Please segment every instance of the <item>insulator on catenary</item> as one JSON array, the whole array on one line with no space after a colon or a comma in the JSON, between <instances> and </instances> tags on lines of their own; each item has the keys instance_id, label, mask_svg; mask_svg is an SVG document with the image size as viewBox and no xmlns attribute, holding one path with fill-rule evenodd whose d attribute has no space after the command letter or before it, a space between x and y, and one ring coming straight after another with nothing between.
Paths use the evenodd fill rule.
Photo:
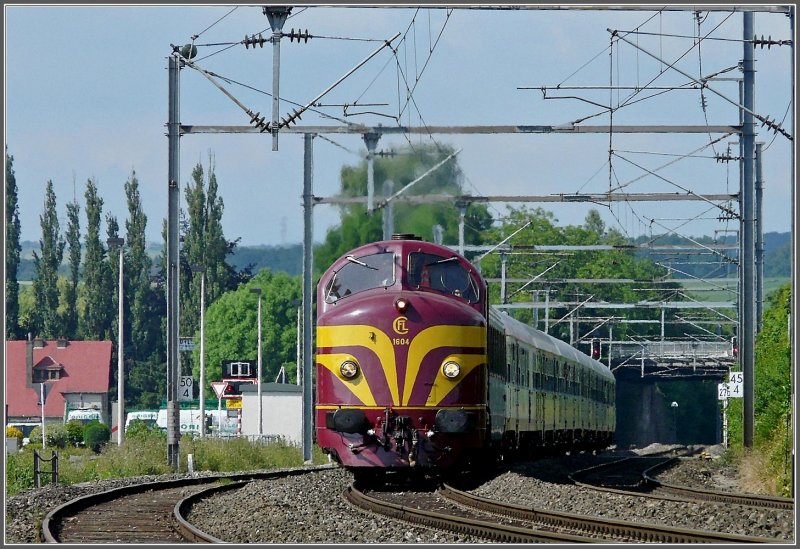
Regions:
<instances>
[{"instance_id":1,"label":"insulator on catenary","mask_svg":"<svg viewBox=\"0 0 800 549\"><path fill-rule=\"evenodd\" d=\"M243 42L247 50L252 45L254 49L258 44L262 49L265 43L272 40L269 38L264 38L260 32L256 38L256 35L249 36L245 35Z\"/></svg>"},{"instance_id":2,"label":"insulator on catenary","mask_svg":"<svg viewBox=\"0 0 800 549\"><path fill-rule=\"evenodd\" d=\"M761 50L766 45L769 51L772 45L780 46L793 44L791 40L772 40L771 35L769 35L766 40L762 34L760 40L757 35L754 35L753 39L753 43L754 49L757 45L761 47Z\"/></svg>"},{"instance_id":3,"label":"insulator on catenary","mask_svg":"<svg viewBox=\"0 0 800 549\"><path fill-rule=\"evenodd\" d=\"M716 162L719 163L724 163L732 161L737 160L737 161L741 159L740 157L735 157L728 154L724 155L720 154L716 154L714 157Z\"/></svg>"},{"instance_id":4,"label":"insulator on catenary","mask_svg":"<svg viewBox=\"0 0 800 549\"><path fill-rule=\"evenodd\" d=\"M271 130L270 126L270 122L265 122L265 117L260 117L260 112L253 114L251 110L246 113L251 117L250 123L252 124L262 132L269 131Z\"/></svg>"},{"instance_id":5,"label":"insulator on catenary","mask_svg":"<svg viewBox=\"0 0 800 549\"><path fill-rule=\"evenodd\" d=\"M288 126L296 121L301 119L301 112L295 109L291 114L284 118L280 122L280 127L284 127Z\"/></svg>"},{"instance_id":6,"label":"insulator on catenary","mask_svg":"<svg viewBox=\"0 0 800 549\"><path fill-rule=\"evenodd\" d=\"M283 36L289 38L292 43L296 38L299 44L302 39L306 44L310 38L314 38L314 36L309 34L308 28L303 32L300 28L296 31L292 28L289 34L284 33Z\"/></svg>"}]
</instances>

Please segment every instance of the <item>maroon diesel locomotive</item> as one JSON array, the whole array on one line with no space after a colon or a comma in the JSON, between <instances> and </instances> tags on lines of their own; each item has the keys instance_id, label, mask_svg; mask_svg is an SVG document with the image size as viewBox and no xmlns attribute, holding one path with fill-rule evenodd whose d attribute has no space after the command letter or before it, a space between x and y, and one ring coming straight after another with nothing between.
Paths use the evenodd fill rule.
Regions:
<instances>
[{"instance_id":1,"label":"maroon diesel locomotive","mask_svg":"<svg viewBox=\"0 0 800 549\"><path fill-rule=\"evenodd\" d=\"M412 235L396 235L390 240L367 244L338 259L322 276L317 287L316 420L316 443L337 462L356 473L374 470L451 470L502 453L540 449L601 448L611 443L614 429L614 378L607 368L572 347L489 307L486 282L474 266L449 248L420 240Z\"/></svg>"}]
</instances>

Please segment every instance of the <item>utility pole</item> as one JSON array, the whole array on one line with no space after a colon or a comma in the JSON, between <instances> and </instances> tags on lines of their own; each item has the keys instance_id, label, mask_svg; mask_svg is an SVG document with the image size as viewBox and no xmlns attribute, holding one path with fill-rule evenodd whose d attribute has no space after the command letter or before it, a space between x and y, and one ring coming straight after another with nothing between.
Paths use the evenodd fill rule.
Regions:
<instances>
[{"instance_id":1,"label":"utility pole","mask_svg":"<svg viewBox=\"0 0 800 549\"><path fill-rule=\"evenodd\" d=\"M204 329L205 323L204 319L205 299L205 274L206 270L205 266L198 266L194 269L201 274L200 306L200 358L199 405L201 422L200 427L200 435L202 439L206 434L205 405L205 342Z\"/></svg>"},{"instance_id":2,"label":"utility pole","mask_svg":"<svg viewBox=\"0 0 800 549\"><path fill-rule=\"evenodd\" d=\"M383 240L389 240L394 232L394 216L393 211L394 201L388 201L383 212ZM394 181L390 180L386 180L383 185L383 192L384 196L389 197L393 194Z\"/></svg>"},{"instance_id":3,"label":"utility pole","mask_svg":"<svg viewBox=\"0 0 800 549\"><path fill-rule=\"evenodd\" d=\"M179 359L178 347L179 305L179 211L180 196L179 185L180 172L179 168L180 148L179 142L180 132L180 60L177 53L169 56L168 81L169 98L168 113L168 211L167 244L167 451L168 463L176 472L179 467L179 444L180 438L178 396Z\"/></svg>"},{"instance_id":4,"label":"utility pole","mask_svg":"<svg viewBox=\"0 0 800 549\"><path fill-rule=\"evenodd\" d=\"M124 333L123 312L124 309L123 304L123 271L124 267L123 262L123 252L124 238L112 237L107 239L107 243L110 248L118 246L119 250L118 296L118 350L117 348L118 368L117 425L117 444L122 446L124 435L125 420L124 413L124 352L123 337Z\"/></svg>"},{"instance_id":5,"label":"utility pole","mask_svg":"<svg viewBox=\"0 0 800 549\"><path fill-rule=\"evenodd\" d=\"M469 204L465 201L457 201L456 205L459 209L459 252L463 257L464 253L464 247L465 243L464 230L466 209Z\"/></svg>"},{"instance_id":6,"label":"utility pole","mask_svg":"<svg viewBox=\"0 0 800 549\"><path fill-rule=\"evenodd\" d=\"M753 112L754 106L755 77L754 62L754 47L751 41L754 34L754 14L746 11L743 15L743 84L743 125L741 138L742 148L742 197L741 208L743 242L742 271L742 312L740 342L740 356L742 363L743 379L744 429L744 447L751 448L753 444L754 424L754 354L755 334L754 301L755 292L754 253L755 248L754 233L754 174L755 132Z\"/></svg>"},{"instance_id":7,"label":"utility pole","mask_svg":"<svg viewBox=\"0 0 800 549\"><path fill-rule=\"evenodd\" d=\"M761 332L763 317L763 290L764 268L764 246L763 223L763 160L762 156L763 152L763 143L756 143L755 148L755 201L754 205L755 213L755 327L756 333Z\"/></svg>"},{"instance_id":8,"label":"utility pole","mask_svg":"<svg viewBox=\"0 0 800 549\"><path fill-rule=\"evenodd\" d=\"M312 311L313 291L312 287L313 263L313 136L305 133L304 140L303 214L304 220L303 260L303 287L302 298L303 320L303 363L302 367L303 393L303 458L305 463L311 463L312 457L312 414L313 410L312 395L312 359L314 355L312 351Z\"/></svg>"},{"instance_id":9,"label":"utility pole","mask_svg":"<svg viewBox=\"0 0 800 549\"><path fill-rule=\"evenodd\" d=\"M272 40L273 50L273 75L272 98L272 121L271 125L272 141L272 151L278 151L278 140L280 97L279 93L280 89L280 41L282 34L282 28L291 11L291 7L281 6L263 6L263 12L267 17L273 32Z\"/></svg>"},{"instance_id":10,"label":"utility pole","mask_svg":"<svg viewBox=\"0 0 800 549\"><path fill-rule=\"evenodd\" d=\"M363 137L367 150L367 210L368 214L372 214L374 207L374 157L375 149L380 138L380 133L364 133Z\"/></svg>"},{"instance_id":11,"label":"utility pole","mask_svg":"<svg viewBox=\"0 0 800 549\"><path fill-rule=\"evenodd\" d=\"M259 441L263 435L263 431L262 384L262 300L262 290L260 287L250 288L250 292L258 295L257 316L257 332L258 336L257 351L257 389L258 401L257 405L258 421L258 429Z\"/></svg>"}]
</instances>

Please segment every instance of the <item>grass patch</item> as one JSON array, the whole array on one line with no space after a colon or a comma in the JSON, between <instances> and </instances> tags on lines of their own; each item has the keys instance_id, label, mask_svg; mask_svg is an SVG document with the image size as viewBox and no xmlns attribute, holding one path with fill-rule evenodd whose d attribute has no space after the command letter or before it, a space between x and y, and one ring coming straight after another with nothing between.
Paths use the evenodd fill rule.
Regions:
<instances>
[{"instance_id":1,"label":"grass patch","mask_svg":"<svg viewBox=\"0 0 800 549\"><path fill-rule=\"evenodd\" d=\"M169 474L173 472L167 461L166 435L158 430L145 430L125 439L121 446L111 442L107 444L97 454L86 448L65 448L57 449L59 456L59 482L64 485L98 480L138 476ZM280 443L253 442L243 438L224 439L209 437L201 439L183 436L180 442L179 472L184 473L188 471L188 454L193 454L194 471L227 472L303 466L303 453L301 447ZM10 497L34 487L33 460L33 448L25 447L20 453L6 455L6 496ZM312 451L312 463L317 464L329 463L326 457L316 445ZM50 446L40 454L49 459ZM50 483L50 475L43 475L42 483ZM44 464L43 469L49 470L49 464Z\"/></svg>"}]
</instances>

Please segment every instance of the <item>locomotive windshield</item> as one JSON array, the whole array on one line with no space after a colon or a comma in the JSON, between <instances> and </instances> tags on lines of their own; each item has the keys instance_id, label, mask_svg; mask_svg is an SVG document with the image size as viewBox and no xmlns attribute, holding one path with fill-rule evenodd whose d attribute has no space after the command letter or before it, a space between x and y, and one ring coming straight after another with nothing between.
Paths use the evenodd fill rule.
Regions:
<instances>
[{"instance_id":1,"label":"locomotive windshield","mask_svg":"<svg viewBox=\"0 0 800 549\"><path fill-rule=\"evenodd\" d=\"M357 258L351 255L346 257L348 263L336 272L325 288L325 302L332 303L343 297L363 291L375 288L393 286L395 278L394 254L390 252L368 255Z\"/></svg>"},{"instance_id":2,"label":"locomotive windshield","mask_svg":"<svg viewBox=\"0 0 800 549\"><path fill-rule=\"evenodd\" d=\"M479 292L474 280L469 273L461 264L456 256L444 257L437 255L418 252L410 253L408 267L408 282L410 286L430 289L464 298L471 303L477 302L479 298Z\"/></svg>"}]
</instances>

